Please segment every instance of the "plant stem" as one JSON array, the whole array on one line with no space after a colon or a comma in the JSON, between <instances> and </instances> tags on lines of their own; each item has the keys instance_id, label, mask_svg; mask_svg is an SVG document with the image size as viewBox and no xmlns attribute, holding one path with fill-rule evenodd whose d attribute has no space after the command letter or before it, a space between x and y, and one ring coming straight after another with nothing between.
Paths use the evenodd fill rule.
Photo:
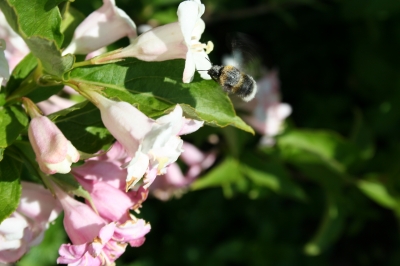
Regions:
<instances>
[{"instance_id":1,"label":"plant stem","mask_svg":"<svg viewBox=\"0 0 400 266\"><path fill-rule=\"evenodd\" d=\"M39 65L20 85L14 92L7 97L6 102L10 103L14 102L14 100L18 99L28 94L34 90L38 85L37 84L37 80L40 76L42 73L42 69Z\"/></svg>"},{"instance_id":2,"label":"plant stem","mask_svg":"<svg viewBox=\"0 0 400 266\"><path fill-rule=\"evenodd\" d=\"M75 68L85 66L92 65L92 64L91 60L85 60L87 61L78 62L74 63L73 68Z\"/></svg>"}]
</instances>

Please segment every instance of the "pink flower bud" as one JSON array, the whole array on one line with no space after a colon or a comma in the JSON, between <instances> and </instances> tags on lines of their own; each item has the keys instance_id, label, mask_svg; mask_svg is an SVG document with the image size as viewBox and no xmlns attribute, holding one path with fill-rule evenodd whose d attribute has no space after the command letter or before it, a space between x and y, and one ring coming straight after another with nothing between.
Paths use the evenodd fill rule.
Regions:
<instances>
[{"instance_id":1,"label":"pink flower bud","mask_svg":"<svg viewBox=\"0 0 400 266\"><path fill-rule=\"evenodd\" d=\"M42 172L49 174L60 173L66 173L70 172L72 163L79 160L80 156L75 147L65 137L55 124L46 116L37 116L31 119L28 131L29 139L36 155L36 159Z\"/></svg>"}]
</instances>

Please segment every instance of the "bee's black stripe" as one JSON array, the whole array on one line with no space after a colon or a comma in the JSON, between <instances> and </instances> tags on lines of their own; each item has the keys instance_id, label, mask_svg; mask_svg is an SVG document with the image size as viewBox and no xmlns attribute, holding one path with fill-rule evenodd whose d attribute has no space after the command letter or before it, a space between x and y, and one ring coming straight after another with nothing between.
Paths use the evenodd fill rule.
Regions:
<instances>
[{"instance_id":1,"label":"bee's black stripe","mask_svg":"<svg viewBox=\"0 0 400 266\"><path fill-rule=\"evenodd\" d=\"M254 81L249 75L243 74L241 80L241 85L240 83L238 90L237 88L236 94L240 97L245 97L251 94L254 88Z\"/></svg>"}]
</instances>

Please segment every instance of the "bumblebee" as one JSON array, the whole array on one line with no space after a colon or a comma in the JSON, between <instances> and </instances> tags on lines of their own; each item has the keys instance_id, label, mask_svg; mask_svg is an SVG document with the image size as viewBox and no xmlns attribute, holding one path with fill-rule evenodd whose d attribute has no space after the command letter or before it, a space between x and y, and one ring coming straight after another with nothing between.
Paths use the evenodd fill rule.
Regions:
<instances>
[{"instance_id":1,"label":"bumblebee","mask_svg":"<svg viewBox=\"0 0 400 266\"><path fill-rule=\"evenodd\" d=\"M238 96L243 100L247 102L253 99L257 91L257 85L254 79L249 75L242 72L235 67L230 65L224 66L213 65L207 72L211 77L215 81L228 93L234 94Z\"/></svg>"}]
</instances>

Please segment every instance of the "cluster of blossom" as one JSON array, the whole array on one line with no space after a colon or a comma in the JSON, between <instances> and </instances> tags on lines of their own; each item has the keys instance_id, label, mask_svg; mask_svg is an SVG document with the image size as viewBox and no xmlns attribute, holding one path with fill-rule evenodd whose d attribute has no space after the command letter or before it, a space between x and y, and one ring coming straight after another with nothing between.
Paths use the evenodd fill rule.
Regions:
<instances>
[{"instance_id":1,"label":"cluster of blossom","mask_svg":"<svg viewBox=\"0 0 400 266\"><path fill-rule=\"evenodd\" d=\"M131 211L138 211L148 194L149 188L157 176L166 174L169 166L176 167L174 163L188 144L184 144L179 136L193 132L202 126L204 122L185 118L181 107L177 104L173 111L155 120L150 118L129 103L110 100L99 91L91 89L74 88L99 108L103 123L117 141L107 153L87 160L81 167L70 167L80 159L80 153L51 120L28 98L21 99L31 119L28 130L28 137L36 156L36 160L45 178L44 182L51 191L38 184L22 182L22 194L18 209L8 218L0 224L0 262L7 263L17 261L32 246L40 243L44 232L61 211L64 211L64 226L71 243L62 245L59 250L59 257L57 262L72 265L110 265L124 252L127 245L137 247L143 244L146 235L150 230L150 225L143 220L135 217ZM137 36L136 26L126 13L117 7L114 0L103 0L103 6L88 16L77 28L71 42L62 54L89 54L123 37L129 37L131 45L114 53L107 53L91 59L93 64L112 62L121 58L134 57L146 61L160 61L178 58L186 59L183 81L190 82L193 78L195 69L206 69L211 67L206 51L208 46L199 42L201 35L205 28L205 23L200 18L204 12L204 6L199 0L185 1L178 6L178 22L158 27ZM10 72L29 51L23 40L10 28L1 13L2 27L0 33L2 39L0 53L0 74L2 82L9 78ZM56 173L71 173L80 184L90 195L91 199L84 203L77 200L63 189L62 185L47 177ZM53 97L51 105L41 104L46 114L53 107L65 106L71 104ZM198 161L199 170L191 170L197 173L205 167ZM203 78L210 78L206 73L201 72Z\"/></svg>"},{"instance_id":2,"label":"cluster of blossom","mask_svg":"<svg viewBox=\"0 0 400 266\"><path fill-rule=\"evenodd\" d=\"M48 100L37 105L27 98L22 99L25 108L31 119L28 130L28 137L35 153L40 170L46 175L58 173L71 173L79 183L90 195L91 199L83 203L64 191L62 186L48 178L45 182L51 192L40 185L22 181L22 193L19 207L12 215L0 224L0 262L6 263L18 261L33 245L40 243L44 232L60 212L64 210L64 226L71 243L60 246L58 262L71 265L110 265L123 253L128 244L134 248L142 245L151 226L131 213L138 212L150 189L156 197L165 200L191 184L201 173L215 162L216 152L203 153L191 144L183 142L179 135L192 133L202 126L204 122L185 118L181 107L177 104L172 112L155 120L150 118L128 102L110 100L97 89L75 87L77 91L95 105L100 111L103 123L117 141L107 153L87 160L79 167L70 167L80 159L80 153L47 116L43 115L68 107L74 103L54 95ZM114 0L103 0L103 6L88 16L76 29L71 42L62 54L85 54L92 64L102 64L128 57L135 57L144 61L160 61L180 58L186 60L182 80L186 83L191 82L196 69L203 70L212 67L207 54L212 48L212 43L204 44L199 41L206 26L201 18L205 8L199 0L191 0L180 3L177 13L179 21L149 30L137 36L135 24L126 13L117 7ZM290 106L280 106L276 72L272 72L264 81L259 82L260 93L266 94L257 98L257 103L252 110L254 117L248 117L248 121L267 138L276 135L282 121L290 112ZM10 72L29 51L22 38L9 27L4 17L0 12L0 36L2 40L0 50L0 82L4 82L9 78ZM98 55L99 50L123 37L128 37L131 44L125 48ZM184 175L176 162L179 156L189 167ZM205 71L198 71L202 78L211 79Z\"/></svg>"}]
</instances>

